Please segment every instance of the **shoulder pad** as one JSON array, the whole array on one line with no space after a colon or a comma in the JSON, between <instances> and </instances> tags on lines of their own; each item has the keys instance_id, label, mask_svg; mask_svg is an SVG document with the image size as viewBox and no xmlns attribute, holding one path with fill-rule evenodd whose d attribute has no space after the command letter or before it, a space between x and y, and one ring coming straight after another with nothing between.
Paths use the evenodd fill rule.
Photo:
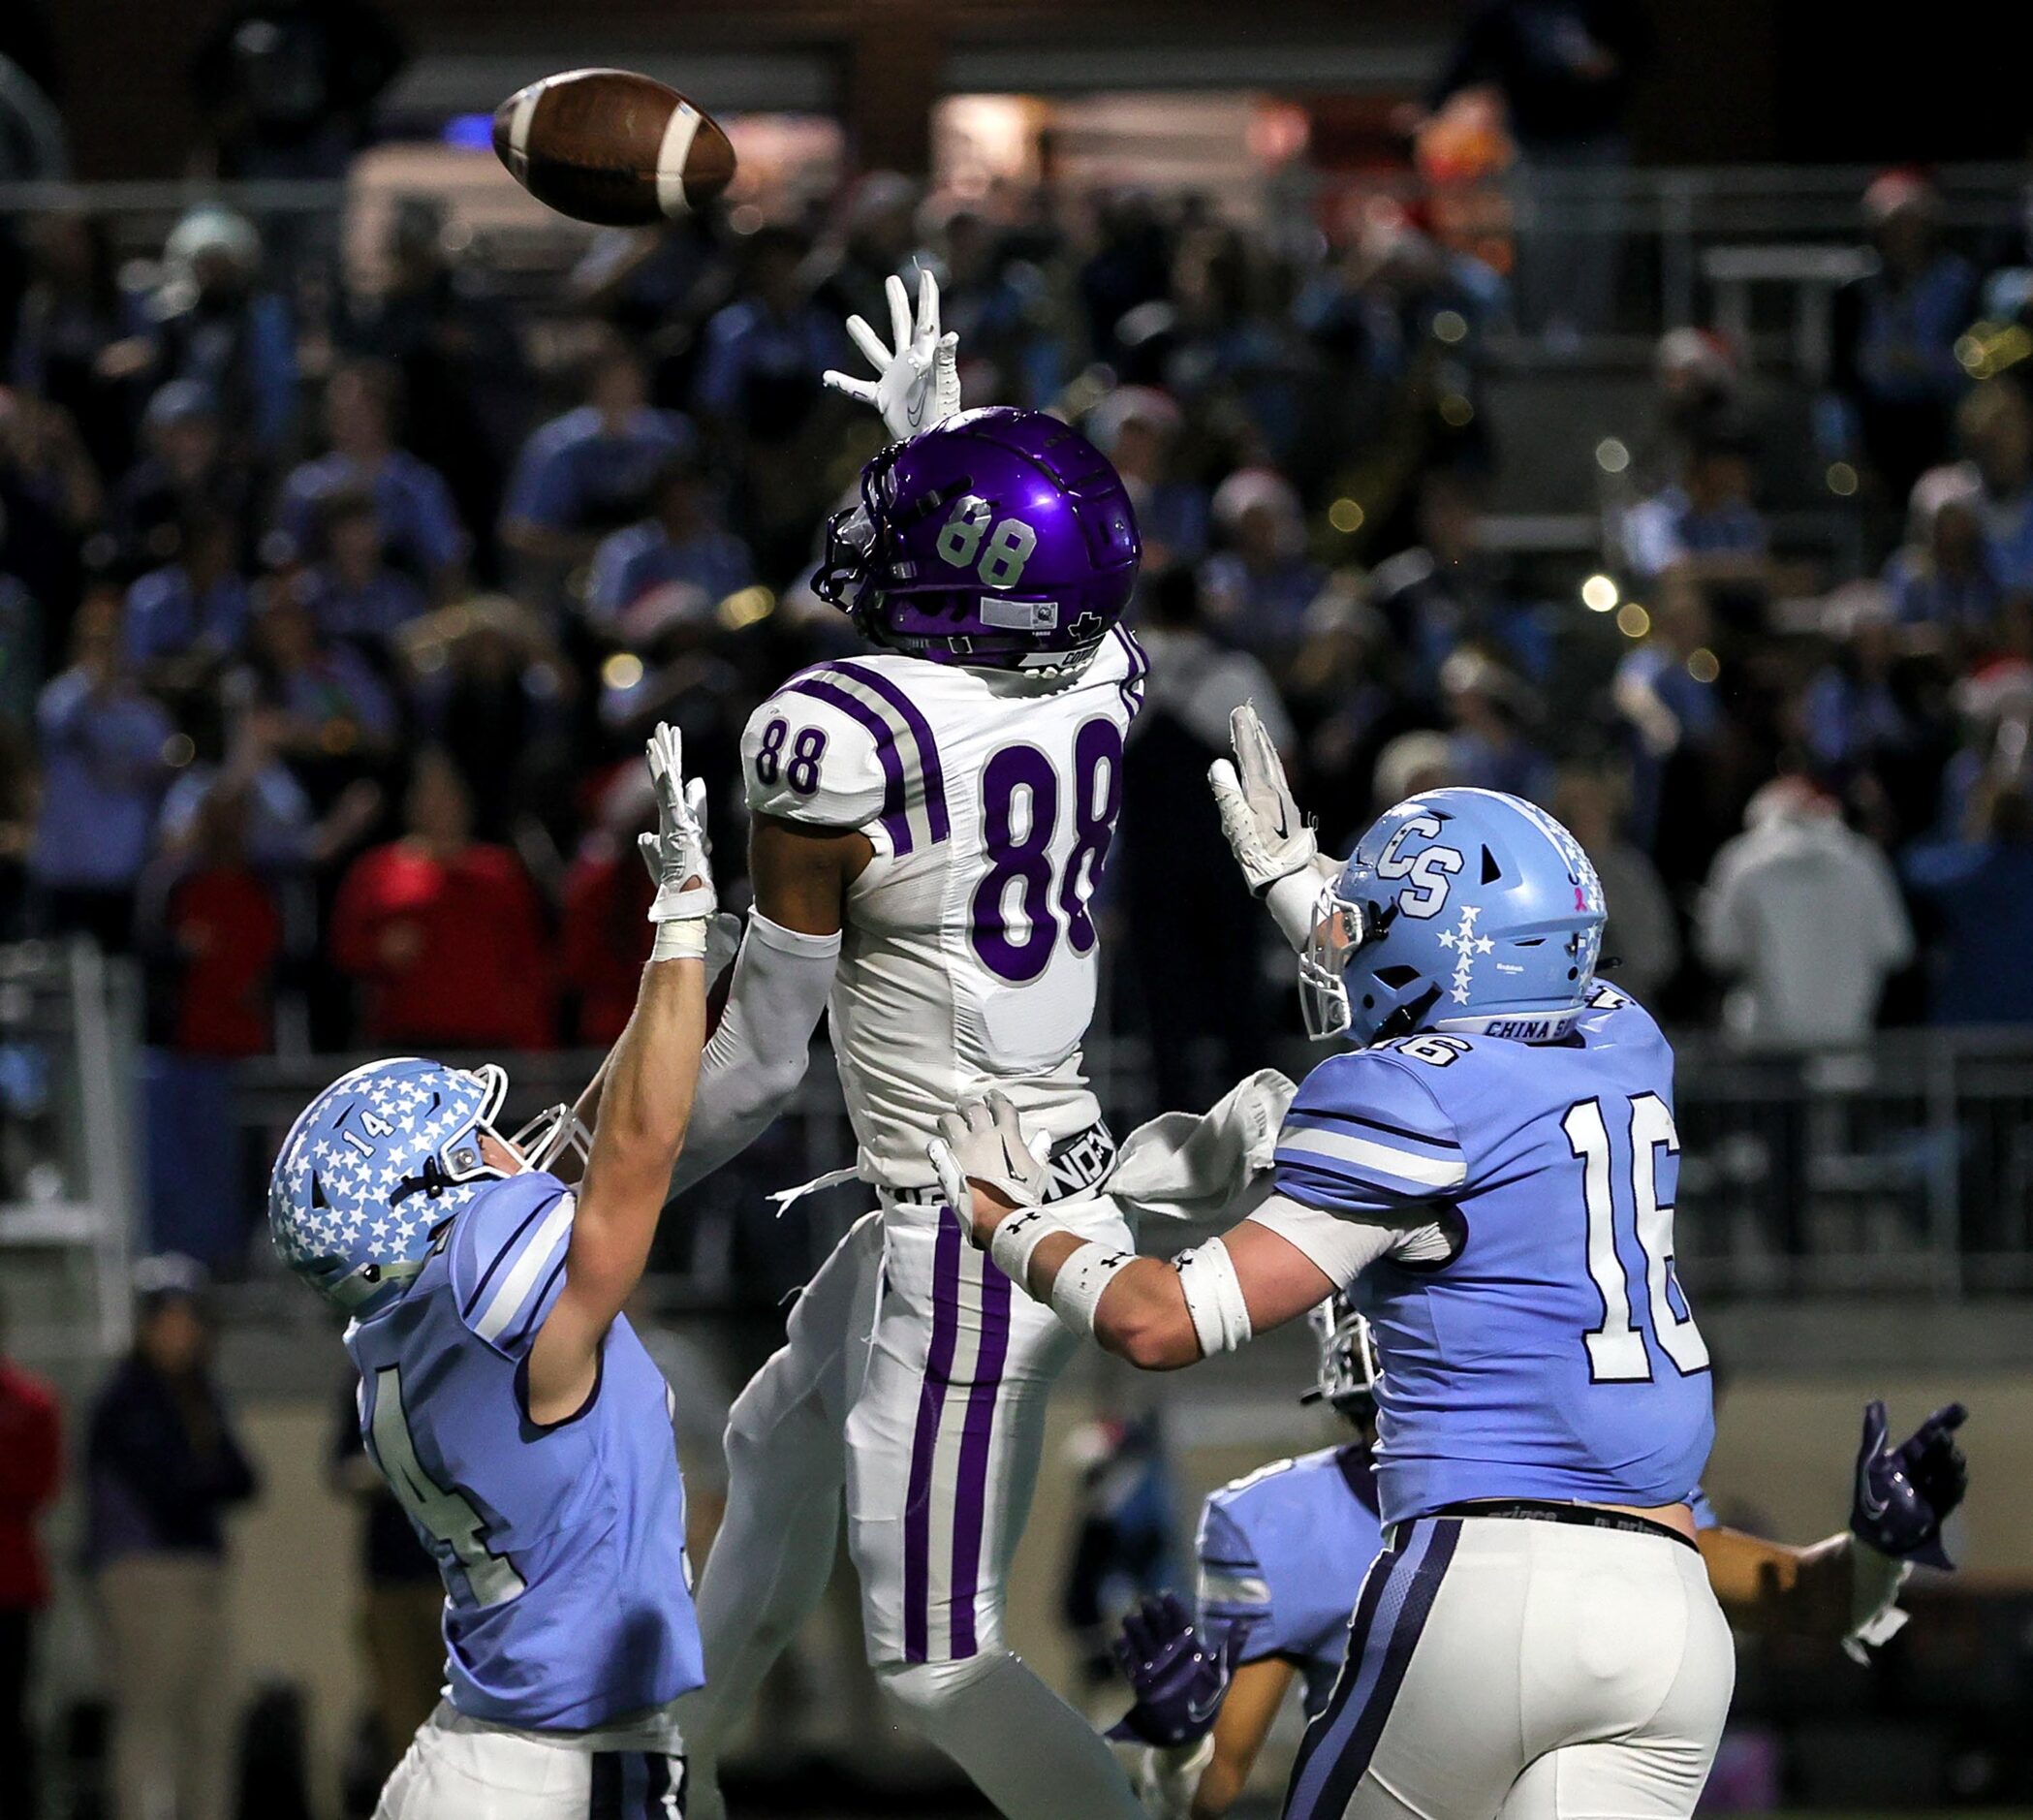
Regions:
<instances>
[{"instance_id":1,"label":"shoulder pad","mask_svg":"<svg viewBox=\"0 0 2033 1820\"><path fill-rule=\"evenodd\" d=\"M1668 1040L1650 1014L1632 997L1605 982L1594 983L1579 1024L1585 1041L1592 1043L1611 1042L1633 1046L1648 1043L1664 1046Z\"/></svg>"},{"instance_id":2,"label":"shoulder pad","mask_svg":"<svg viewBox=\"0 0 2033 1820\"><path fill-rule=\"evenodd\" d=\"M1308 1205L1333 1206L1337 1201L1425 1200L1446 1196L1465 1185L1466 1166L1458 1134L1431 1086L1418 1078L1417 1068L1386 1049L1354 1051L1330 1057L1314 1070L1301 1084L1277 1138L1276 1158L1278 1189Z\"/></svg>"},{"instance_id":3,"label":"shoulder pad","mask_svg":"<svg viewBox=\"0 0 2033 1820\"><path fill-rule=\"evenodd\" d=\"M750 810L821 827L862 830L891 853L900 856L950 837L946 775L931 723L895 669L876 659L853 659L814 666L781 686L750 718L741 740L744 781Z\"/></svg>"},{"instance_id":4,"label":"shoulder pad","mask_svg":"<svg viewBox=\"0 0 2033 1820\"><path fill-rule=\"evenodd\" d=\"M450 1282L461 1325L504 1357L520 1360L563 1287L565 1259L577 1201L565 1184L548 1174L525 1173L485 1186L455 1219L449 1248Z\"/></svg>"}]
</instances>

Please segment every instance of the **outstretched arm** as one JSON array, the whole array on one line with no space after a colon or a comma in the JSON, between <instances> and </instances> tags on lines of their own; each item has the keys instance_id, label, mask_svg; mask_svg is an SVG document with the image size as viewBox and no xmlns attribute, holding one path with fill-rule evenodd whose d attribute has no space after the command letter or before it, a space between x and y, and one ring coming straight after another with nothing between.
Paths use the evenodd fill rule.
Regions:
<instances>
[{"instance_id":1,"label":"outstretched arm","mask_svg":"<svg viewBox=\"0 0 2033 1820\"><path fill-rule=\"evenodd\" d=\"M725 1008L705 1051L690 1139L668 1184L671 1195L681 1192L736 1155L770 1124L796 1093L807 1067L811 1036L826 1006L838 957L847 888L873 857L872 843L861 833L819 830L768 815L757 815L752 828L749 858L756 901Z\"/></svg>"},{"instance_id":2,"label":"outstretched arm","mask_svg":"<svg viewBox=\"0 0 2033 1820\"><path fill-rule=\"evenodd\" d=\"M564 1286L529 1350L526 1396L531 1420L544 1425L565 1420L582 1407L597 1382L599 1353L608 1330L641 1277L662 1207L671 1168L686 1133L704 1041L705 931L716 903L697 811L703 787L682 778L680 742L674 730L660 726L648 748L659 802L660 832L648 837L656 857L660 890L649 913L658 929L633 1016L604 1070L592 1147L578 1197L566 1257Z\"/></svg>"},{"instance_id":3,"label":"outstretched arm","mask_svg":"<svg viewBox=\"0 0 2033 1820\"><path fill-rule=\"evenodd\" d=\"M1894 1602L1914 1560L1941 1567L1951 1565L1941 1544L1941 1525L1962 1500L1967 1487L1967 1463L1954 1436L1967 1416L1959 1402L1940 1408L1898 1447L1890 1445L1885 1406L1876 1400L1865 1407L1849 1530L1801 1549L1721 1526L1700 1531L1699 1543L1712 1586L1733 1625L1752 1632L1837 1638L1860 1659L1862 1646L1887 1641L1905 1619Z\"/></svg>"},{"instance_id":4,"label":"outstretched arm","mask_svg":"<svg viewBox=\"0 0 2033 1820\"><path fill-rule=\"evenodd\" d=\"M1000 1269L1035 1299L1048 1303L1067 1324L1143 1370L1178 1369L1302 1314L1327 1297L1337 1283L1313 1258L1256 1216L1242 1221L1228 1233L1171 1260L1140 1258L1092 1242L1055 1221L1044 1205L1047 1173L1028 1146L1014 1106L997 1092L944 1118L929 1155L948 1200L970 1220L976 1242L987 1249ZM1374 1256L1389 1250L1399 1238L1387 1228L1349 1228L1361 1243L1374 1238Z\"/></svg>"},{"instance_id":5,"label":"outstretched arm","mask_svg":"<svg viewBox=\"0 0 2033 1820\"><path fill-rule=\"evenodd\" d=\"M1220 1820L1239 1799L1298 1671L1290 1661L1268 1657L1240 1666L1235 1672L1211 1733L1212 1753L1199 1776L1189 1809L1191 1820Z\"/></svg>"}]
</instances>

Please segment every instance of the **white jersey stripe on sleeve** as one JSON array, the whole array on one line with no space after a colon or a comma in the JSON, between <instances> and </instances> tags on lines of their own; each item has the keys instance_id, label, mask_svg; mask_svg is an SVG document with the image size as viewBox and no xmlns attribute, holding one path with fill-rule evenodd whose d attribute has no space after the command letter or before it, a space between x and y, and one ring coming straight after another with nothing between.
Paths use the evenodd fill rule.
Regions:
<instances>
[{"instance_id":1,"label":"white jersey stripe on sleeve","mask_svg":"<svg viewBox=\"0 0 2033 1820\"><path fill-rule=\"evenodd\" d=\"M1276 1147L1280 1159L1290 1152L1326 1157L1374 1171L1431 1189L1442 1190L1460 1186L1466 1179L1466 1165L1461 1158L1445 1159L1428 1156L1344 1133L1288 1127L1280 1136Z\"/></svg>"},{"instance_id":2,"label":"white jersey stripe on sleeve","mask_svg":"<svg viewBox=\"0 0 2033 1820\"><path fill-rule=\"evenodd\" d=\"M1264 1578L1203 1566L1200 1578L1199 1596L1203 1608L1219 1604L1268 1606L1272 1597L1267 1583Z\"/></svg>"},{"instance_id":3,"label":"white jersey stripe on sleeve","mask_svg":"<svg viewBox=\"0 0 2033 1820\"><path fill-rule=\"evenodd\" d=\"M479 1337L492 1344L522 1310L533 1288L546 1273L559 1243L569 1233L576 1207L575 1197L569 1194L562 1195L538 1225L473 1328Z\"/></svg>"}]
</instances>

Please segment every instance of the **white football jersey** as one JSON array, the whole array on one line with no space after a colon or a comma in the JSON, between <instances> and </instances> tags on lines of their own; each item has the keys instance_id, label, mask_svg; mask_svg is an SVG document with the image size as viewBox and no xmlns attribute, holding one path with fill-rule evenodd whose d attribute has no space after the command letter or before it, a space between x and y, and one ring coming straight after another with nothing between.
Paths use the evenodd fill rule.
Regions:
<instances>
[{"instance_id":1,"label":"white football jersey","mask_svg":"<svg viewBox=\"0 0 2033 1820\"><path fill-rule=\"evenodd\" d=\"M849 891L841 955L829 1003L831 1038L864 1179L894 1188L927 1187L934 1179L924 1152L938 1117L964 1095L999 1086L1032 1124L1059 1140L1092 1125L1100 1112L1082 1072L1080 1045L1096 1000L1098 936L1088 909L1111 843L1121 800L1123 738L1141 705L1147 660L1127 630L1117 626L1079 673L1056 677L954 667L896 653L875 653L818 665L789 679L750 716L741 746L750 809L812 826L864 832L876 856Z\"/></svg>"}]
</instances>

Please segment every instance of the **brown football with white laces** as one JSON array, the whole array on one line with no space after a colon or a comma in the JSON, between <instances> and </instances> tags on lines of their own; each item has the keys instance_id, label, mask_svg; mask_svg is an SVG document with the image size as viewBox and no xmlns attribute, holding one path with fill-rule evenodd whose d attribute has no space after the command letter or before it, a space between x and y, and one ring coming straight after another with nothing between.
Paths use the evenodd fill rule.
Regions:
<instances>
[{"instance_id":1,"label":"brown football with white laces","mask_svg":"<svg viewBox=\"0 0 2033 1820\"><path fill-rule=\"evenodd\" d=\"M530 194L566 216L592 224L622 227L649 225L697 209L724 192L735 170L735 150L720 125L684 96L649 77L614 69L586 69L558 74L529 84L499 105L493 119L493 144L504 166Z\"/></svg>"}]
</instances>

